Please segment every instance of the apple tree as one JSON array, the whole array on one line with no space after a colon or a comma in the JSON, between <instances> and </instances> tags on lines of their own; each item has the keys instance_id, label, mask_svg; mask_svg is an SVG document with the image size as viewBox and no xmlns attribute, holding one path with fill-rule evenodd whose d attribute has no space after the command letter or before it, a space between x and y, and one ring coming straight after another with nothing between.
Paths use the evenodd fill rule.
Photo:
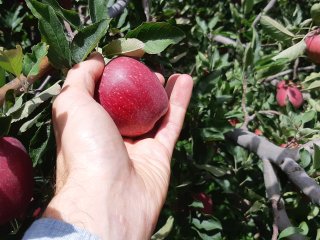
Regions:
<instances>
[{"instance_id":1,"label":"apple tree","mask_svg":"<svg viewBox=\"0 0 320 240\"><path fill-rule=\"evenodd\" d=\"M28 208L20 216L0 226L0 239L21 239L25 231L35 219L39 218L53 194L56 152L51 117L52 102L59 93L68 69L87 58L92 51L103 53L106 62L116 56L123 55L139 58L153 70L162 73L166 78L175 72L190 74L194 80L193 94L183 128L173 156L171 179L168 195L152 239L320 239L320 189L319 182L320 160L320 123L318 119L320 108L319 92L320 82L319 66L320 62L320 4L313 0L304 1L292 0L233 0L219 1L189 0L183 1L139 0L40 0L10 1L0 0L0 123L0 137L9 136L19 139L28 151L33 164L35 187Z\"/></svg>"}]
</instances>

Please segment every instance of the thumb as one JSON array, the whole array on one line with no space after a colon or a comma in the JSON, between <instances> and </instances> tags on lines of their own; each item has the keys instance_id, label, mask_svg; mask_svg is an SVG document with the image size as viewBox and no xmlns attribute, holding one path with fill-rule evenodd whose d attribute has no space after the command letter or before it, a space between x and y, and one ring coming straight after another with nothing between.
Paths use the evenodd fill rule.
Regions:
<instances>
[{"instance_id":1,"label":"thumb","mask_svg":"<svg viewBox=\"0 0 320 240\"><path fill-rule=\"evenodd\" d=\"M103 72L104 66L104 60L101 54L94 52L90 56L87 60L77 64L71 69L68 72L65 82L63 86L63 90L70 88L77 89L84 92L88 92L92 97L94 93L95 85L100 79Z\"/></svg>"}]
</instances>

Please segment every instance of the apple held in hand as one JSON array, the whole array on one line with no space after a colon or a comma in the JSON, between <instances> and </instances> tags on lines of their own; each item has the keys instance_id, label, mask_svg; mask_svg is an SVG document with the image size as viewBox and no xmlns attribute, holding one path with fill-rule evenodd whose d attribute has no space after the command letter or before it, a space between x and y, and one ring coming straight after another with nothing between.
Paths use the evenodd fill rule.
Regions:
<instances>
[{"instance_id":1,"label":"apple held in hand","mask_svg":"<svg viewBox=\"0 0 320 240\"><path fill-rule=\"evenodd\" d=\"M122 136L133 137L141 135L151 130L155 124L168 110L168 97L165 90L155 74L146 66L137 60L129 57L117 57L109 62L105 67L102 77L96 88L95 98L105 109L111 116L118 128Z\"/></svg>"},{"instance_id":2,"label":"apple held in hand","mask_svg":"<svg viewBox=\"0 0 320 240\"><path fill-rule=\"evenodd\" d=\"M306 51L307 55L311 61L315 63L320 64L320 35L316 34L308 36L305 39L306 47Z\"/></svg>"},{"instance_id":3,"label":"apple held in hand","mask_svg":"<svg viewBox=\"0 0 320 240\"><path fill-rule=\"evenodd\" d=\"M26 209L29 202L30 202L33 192L33 169L31 160L24 147L19 140L11 137L0 138L0 225L5 223L23 214Z\"/></svg>"}]
</instances>

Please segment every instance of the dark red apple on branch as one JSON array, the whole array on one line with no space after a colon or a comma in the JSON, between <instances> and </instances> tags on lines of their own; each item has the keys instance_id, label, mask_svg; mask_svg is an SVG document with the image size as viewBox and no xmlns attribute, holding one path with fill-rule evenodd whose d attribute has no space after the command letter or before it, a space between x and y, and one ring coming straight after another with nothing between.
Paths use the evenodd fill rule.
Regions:
<instances>
[{"instance_id":1,"label":"dark red apple on branch","mask_svg":"<svg viewBox=\"0 0 320 240\"><path fill-rule=\"evenodd\" d=\"M29 156L21 142L15 138L9 137L0 138L0 225L20 216L24 213L31 199L33 192L33 169L31 160Z\"/></svg>"},{"instance_id":2,"label":"dark red apple on branch","mask_svg":"<svg viewBox=\"0 0 320 240\"><path fill-rule=\"evenodd\" d=\"M167 93L155 74L147 66L135 59L122 56L112 60L106 65L101 79L96 88L95 98L105 109L111 116L118 128L122 136L135 137L149 132L160 118L168 111L168 98Z\"/></svg>"}]
</instances>

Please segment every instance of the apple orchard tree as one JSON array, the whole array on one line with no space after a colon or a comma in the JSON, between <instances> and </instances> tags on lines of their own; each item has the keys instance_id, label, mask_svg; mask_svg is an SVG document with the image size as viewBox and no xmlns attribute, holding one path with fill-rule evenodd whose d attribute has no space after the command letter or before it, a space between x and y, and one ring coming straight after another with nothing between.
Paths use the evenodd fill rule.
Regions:
<instances>
[{"instance_id":1,"label":"apple orchard tree","mask_svg":"<svg viewBox=\"0 0 320 240\"><path fill-rule=\"evenodd\" d=\"M93 51L101 52L107 61L116 56L123 55L138 58L151 68L167 77L176 71L193 75L195 85L192 98L181 134L173 156L171 179L168 195L152 239L320 239L320 188L319 184L320 162L320 123L318 119L320 108L319 92L320 82L320 4L313 0L304 1L292 0L241 0L212 1L202 0L151 0L117 0L34 0L16 1L0 0L0 110L0 133L2 138L9 136L19 139L25 147L33 163L34 185L33 195L25 209L0 225L0 239L20 239L24 232L36 218L40 217L54 190L55 144L51 120L51 108L54 97L59 94L68 69L85 59ZM0 185L7 179L1 174ZM0 193L0 204L3 199L4 194Z\"/></svg>"}]
</instances>

